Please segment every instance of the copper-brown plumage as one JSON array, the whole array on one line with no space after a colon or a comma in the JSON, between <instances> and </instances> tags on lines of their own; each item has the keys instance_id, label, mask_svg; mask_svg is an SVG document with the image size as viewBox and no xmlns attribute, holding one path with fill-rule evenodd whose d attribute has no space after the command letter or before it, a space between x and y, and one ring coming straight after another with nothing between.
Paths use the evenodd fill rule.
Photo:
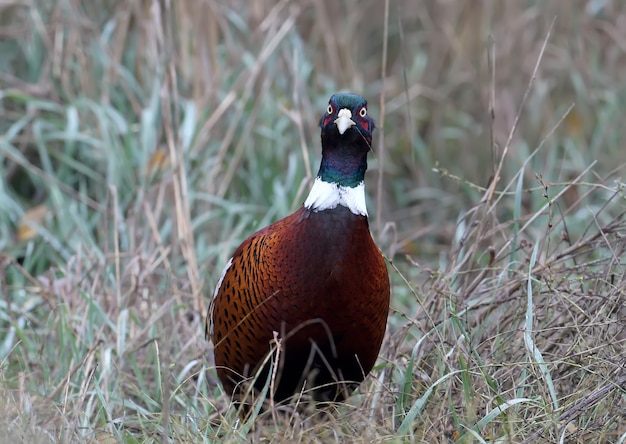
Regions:
<instances>
[{"instance_id":1,"label":"copper-brown plumage","mask_svg":"<svg viewBox=\"0 0 626 444\"><path fill-rule=\"evenodd\" d=\"M298 211L250 236L237 248L216 290L209 314L207 333L213 340L217 373L226 391L240 401L248 392L247 381L252 380L257 391L266 384L269 367L267 357L275 336L280 340L281 352L271 395L279 402L301 392L311 393L316 400L342 400L368 375L375 362L384 336L389 305L389 280L384 260L370 234L366 214L355 214L354 210L338 203L334 208L301 207ZM367 151L358 155L366 156L371 141L372 120L368 120L354 129L366 128ZM340 140L360 144L363 140L350 136ZM322 168L320 174L322 178L335 174ZM333 154L322 153L330 162L332 171ZM350 146L350 156L360 151ZM321 122L331 126L327 118Z\"/></svg>"}]
</instances>

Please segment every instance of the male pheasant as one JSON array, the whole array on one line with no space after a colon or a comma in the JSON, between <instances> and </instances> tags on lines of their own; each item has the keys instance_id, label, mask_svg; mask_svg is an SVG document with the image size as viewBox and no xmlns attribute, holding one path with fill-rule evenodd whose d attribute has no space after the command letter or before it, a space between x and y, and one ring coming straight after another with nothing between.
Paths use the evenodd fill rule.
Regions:
<instances>
[{"instance_id":1,"label":"male pheasant","mask_svg":"<svg viewBox=\"0 0 626 444\"><path fill-rule=\"evenodd\" d=\"M374 365L384 336L389 306L390 286L386 265L370 234L365 203L364 180L374 127L364 97L352 94L335 94L330 99L327 110L320 122L322 151L321 166L310 193L300 210L251 235L237 248L220 277L207 316L207 338L213 341L217 372L224 388L235 401L249 406L253 400L250 396L263 389L270 377L274 378L269 395L277 402L308 394L317 402L343 400L360 384ZM280 345L279 354L275 353L277 341Z\"/></svg>"}]
</instances>

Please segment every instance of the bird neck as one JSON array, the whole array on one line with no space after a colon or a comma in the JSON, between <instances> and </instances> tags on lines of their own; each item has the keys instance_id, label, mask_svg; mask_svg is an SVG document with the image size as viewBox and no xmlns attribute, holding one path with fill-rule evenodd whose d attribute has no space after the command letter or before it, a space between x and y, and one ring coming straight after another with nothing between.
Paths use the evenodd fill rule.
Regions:
<instances>
[{"instance_id":1,"label":"bird neck","mask_svg":"<svg viewBox=\"0 0 626 444\"><path fill-rule=\"evenodd\" d=\"M339 205L346 207L354 214L368 217L365 201L364 182L364 175L367 168L366 152L359 153L355 147L341 147L330 149L323 149L321 165L313 186L305 202L304 207L316 212L334 209Z\"/></svg>"}]
</instances>

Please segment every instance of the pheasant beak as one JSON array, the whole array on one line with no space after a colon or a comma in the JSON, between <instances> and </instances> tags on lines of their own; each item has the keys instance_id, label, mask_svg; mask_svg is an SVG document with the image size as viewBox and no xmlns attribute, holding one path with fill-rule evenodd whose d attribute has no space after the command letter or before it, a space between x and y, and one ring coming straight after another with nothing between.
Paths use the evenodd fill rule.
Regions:
<instances>
[{"instance_id":1,"label":"pheasant beak","mask_svg":"<svg viewBox=\"0 0 626 444\"><path fill-rule=\"evenodd\" d=\"M351 118L352 114L350 110L346 108L341 108L343 109L339 110L337 119L334 120L334 122L337 126L340 135L343 135L347 129L356 124Z\"/></svg>"}]
</instances>

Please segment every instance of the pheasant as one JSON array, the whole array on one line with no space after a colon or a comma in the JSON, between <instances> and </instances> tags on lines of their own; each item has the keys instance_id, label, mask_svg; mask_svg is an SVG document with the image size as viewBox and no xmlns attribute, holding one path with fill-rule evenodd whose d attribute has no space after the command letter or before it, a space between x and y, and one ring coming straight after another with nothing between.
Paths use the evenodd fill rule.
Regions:
<instances>
[{"instance_id":1,"label":"pheasant","mask_svg":"<svg viewBox=\"0 0 626 444\"><path fill-rule=\"evenodd\" d=\"M369 231L364 188L364 178L375 125L368 112L366 99L358 95L341 93L330 98L326 112L320 121L322 153L321 165L309 195L297 211L251 235L235 251L218 281L207 316L206 337L213 342L217 374L225 390L235 401L249 406L263 387L270 387L269 394L277 403L295 396L310 396L315 402L342 401L351 394L371 370L377 358L385 332L390 298L390 284L385 262ZM266 386L271 377L273 384Z\"/></svg>"}]
</instances>

